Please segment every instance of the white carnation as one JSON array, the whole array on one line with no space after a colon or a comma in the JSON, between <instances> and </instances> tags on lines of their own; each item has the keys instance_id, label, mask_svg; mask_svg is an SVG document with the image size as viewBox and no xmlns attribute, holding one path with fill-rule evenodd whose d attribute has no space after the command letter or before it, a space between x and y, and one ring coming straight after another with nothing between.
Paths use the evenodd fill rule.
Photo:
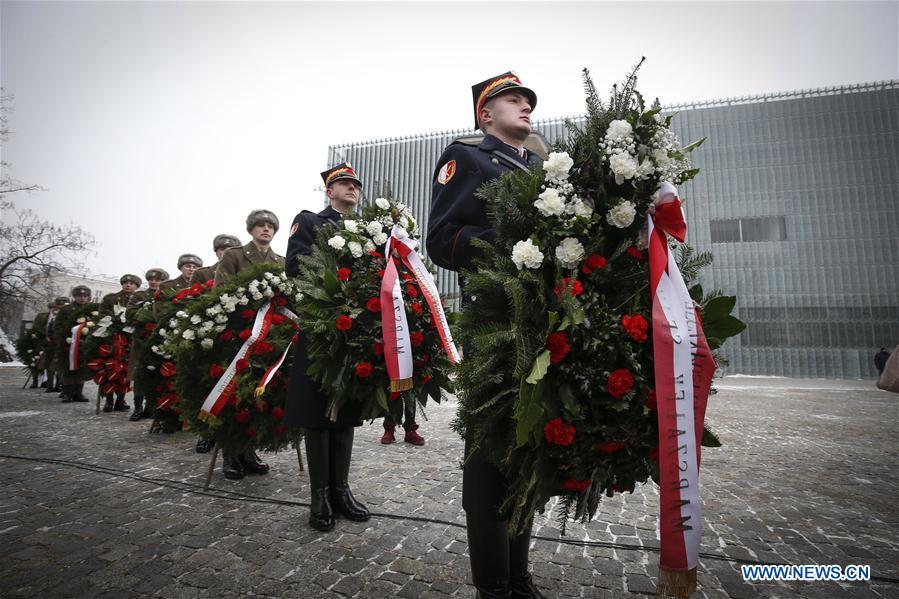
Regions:
<instances>
[{"instance_id":1,"label":"white carnation","mask_svg":"<svg viewBox=\"0 0 899 599\"><path fill-rule=\"evenodd\" d=\"M524 267L535 269L541 266L544 256L538 247L529 239L517 242L513 248L512 255L512 260L520 271Z\"/></svg>"},{"instance_id":2,"label":"white carnation","mask_svg":"<svg viewBox=\"0 0 899 599\"><path fill-rule=\"evenodd\" d=\"M154 365L148 365L147 364L146 369L150 371L154 371L156 370L156 366Z\"/></svg>"},{"instance_id":3,"label":"white carnation","mask_svg":"<svg viewBox=\"0 0 899 599\"><path fill-rule=\"evenodd\" d=\"M389 201L384 198L378 198L374 200L377 207L383 210L387 210L391 207Z\"/></svg>"},{"instance_id":4,"label":"white carnation","mask_svg":"<svg viewBox=\"0 0 899 599\"><path fill-rule=\"evenodd\" d=\"M382 231L377 234L378 235L373 236L373 240L375 244L379 246L385 244L389 236Z\"/></svg>"},{"instance_id":5,"label":"white carnation","mask_svg":"<svg viewBox=\"0 0 899 599\"><path fill-rule=\"evenodd\" d=\"M209 349L213 347L214 343L213 339L208 338L207 339L203 339L200 344L204 349Z\"/></svg>"},{"instance_id":6,"label":"white carnation","mask_svg":"<svg viewBox=\"0 0 899 599\"><path fill-rule=\"evenodd\" d=\"M635 205L628 201L623 201L611 209L606 216L607 221L612 225L619 228L626 228L632 224L636 214Z\"/></svg>"},{"instance_id":7,"label":"white carnation","mask_svg":"<svg viewBox=\"0 0 899 599\"><path fill-rule=\"evenodd\" d=\"M195 338L195 332L191 329L187 329L182 333L182 337L187 340L191 340Z\"/></svg>"},{"instance_id":8,"label":"white carnation","mask_svg":"<svg viewBox=\"0 0 899 599\"><path fill-rule=\"evenodd\" d=\"M187 314L185 311L181 310L176 313L176 317L179 319L187 318L188 315Z\"/></svg>"},{"instance_id":9,"label":"white carnation","mask_svg":"<svg viewBox=\"0 0 899 599\"><path fill-rule=\"evenodd\" d=\"M247 305L249 302L249 298L245 297L242 297L236 302L240 305ZM265 288L269 291L270 291L270 288Z\"/></svg>"},{"instance_id":10,"label":"white carnation","mask_svg":"<svg viewBox=\"0 0 899 599\"><path fill-rule=\"evenodd\" d=\"M565 210L565 203L563 199L555 188L550 187L539 195L537 200L533 204L540 212L543 216L559 216L563 214Z\"/></svg>"},{"instance_id":11,"label":"white carnation","mask_svg":"<svg viewBox=\"0 0 899 599\"><path fill-rule=\"evenodd\" d=\"M627 179L632 179L635 175L637 171L637 163L633 156L625 152L618 152L610 157L609 161L611 170L615 175L616 183L620 185Z\"/></svg>"},{"instance_id":12,"label":"white carnation","mask_svg":"<svg viewBox=\"0 0 899 599\"><path fill-rule=\"evenodd\" d=\"M593 209L588 203L583 201L576 197L572 204L573 213L577 216L582 217L589 218L593 213Z\"/></svg>"},{"instance_id":13,"label":"white carnation","mask_svg":"<svg viewBox=\"0 0 899 599\"><path fill-rule=\"evenodd\" d=\"M569 172L574 163L567 152L551 152L547 160L543 162L543 167L546 174L546 180L553 182L560 182L568 179Z\"/></svg>"},{"instance_id":14,"label":"white carnation","mask_svg":"<svg viewBox=\"0 0 899 599\"><path fill-rule=\"evenodd\" d=\"M373 237L378 234L382 232L382 224L376 221L372 221L367 224L365 228L368 235Z\"/></svg>"},{"instance_id":15,"label":"white carnation","mask_svg":"<svg viewBox=\"0 0 899 599\"><path fill-rule=\"evenodd\" d=\"M364 247L365 252L370 252L374 251L376 247L373 241L371 240L366 240Z\"/></svg>"},{"instance_id":16,"label":"white carnation","mask_svg":"<svg viewBox=\"0 0 899 599\"><path fill-rule=\"evenodd\" d=\"M354 220L344 220L344 226L345 230L351 233L358 233L358 222Z\"/></svg>"},{"instance_id":17,"label":"white carnation","mask_svg":"<svg viewBox=\"0 0 899 599\"><path fill-rule=\"evenodd\" d=\"M202 320L200 316L195 314L191 316L190 321L193 324L199 324Z\"/></svg>"},{"instance_id":18,"label":"white carnation","mask_svg":"<svg viewBox=\"0 0 899 599\"><path fill-rule=\"evenodd\" d=\"M639 164L636 170L636 178L641 179L645 179L651 176L655 169L653 164L650 159L646 158Z\"/></svg>"},{"instance_id":19,"label":"white carnation","mask_svg":"<svg viewBox=\"0 0 899 599\"><path fill-rule=\"evenodd\" d=\"M99 314L99 312L97 311L93 311L90 313L94 316L98 316Z\"/></svg>"},{"instance_id":20,"label":"white carnation","mask_svg":"<svg viewBox=\"0 0 899 599\"><path fill-rule=\"evenodd\" d=\"M631 124L625 120L613 120L609 125L605 136L607 140L614 143L628 141L633 131Z\"/></svg>"},{"instance_id":21,"label":"white carnation","mask_svg":"<svg viewBox=\"0 0 899 599\"><path fill-rule=\"evenodd\" d=\"M341 249L346 245L346 240L342 237L338 235L335 235L328 240L328 245L337 250Z\"/></svg>"},{"instance_id":22,"label":"white carnation","mask_svg":"<svg viewBox=\"0 0 899 599\"><path fill-rule=\"evenodd\" d=\"M584 255L584 249L581 243L575 238L567 237L556 248L555 255L559 262L566 268L572 268L578 264Z\"/></svg>"},{"instance_id":23,"label":"white carnation","mask_svg":"<svg viewBox=\"0 0 899 599\"><path fill-rule=\"evenodd\" d=\"M655 162L658 166L666 166L671 160L667 150L657 148L652 151L652 157Z\"/></svg>"},{"instance_id":24,"label":"white carnation","mask_svg":"<svg viewBox=\"0 0 899 599\"><path fill-rule=\"evenodd\" d=\"M263 295L270 298L274 296L274 292L271 288L267 288L263 291ZM248 302L247 298L243 298L240 303L245 306Z\"/></svg>"},{"instance_id":25,"label":"white carnation","mask_svg":"<svg viewBox=\"0 0 899 599\"><path fill-rule=\"evenodd\" d=\"M219 324L224 324L228 322L228 317L223 314L219 314L215 316L215 322Z\"/></svg>"},{"instance_id":26,"label":"white carnation","mask_svg":"<svg viewBox=\"0 0 899 599\"><path fill-rule=\"evenodd\" d=\"M177 327L178 323L176 319L173 318L168 321L168 323L169 327L173 329Z\"/></svg>"},{"instance_id":27,"label":"white carnation","mask_svg":"<svg viewBox=\"0 0 899 599\"><path fill-rule=\"evenodd\" d=\"M351 254L354 258L358 258L362 256L363 252L362 244L354 241L348 242L348 248Z\"/></svg>"},{"instance_id":28,"label":"white carnation","mask_svg":"<svg viewBox=\"0 0 899 599\"><path fill-rule=\"evenodd\" d=\"M270 272L265 272L263 276L267 281L271 281L275 279L276 278L274 274Z\"/></svg>"},{"instance_id":29,"label":"white carnation","mask_svg":"<svg viewBox=\"0 0 899 599\"><path fill-rule=\"evenodd\" d=\"M71 337L67 337L66 339L66 343L69 344L72 342L72 338Z\"/></svg>"}]
</instances>

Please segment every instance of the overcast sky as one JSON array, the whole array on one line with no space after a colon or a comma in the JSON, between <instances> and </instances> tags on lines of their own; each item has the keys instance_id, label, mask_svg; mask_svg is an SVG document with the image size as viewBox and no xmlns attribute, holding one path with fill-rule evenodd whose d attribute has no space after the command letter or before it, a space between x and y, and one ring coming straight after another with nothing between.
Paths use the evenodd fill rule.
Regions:
<instances>
[{"instance_id":1,"label":"overcast sky","mask_svg":"<svg viewBox=\"0 0 899 599\"><path fill-rule=\"evenodd\" d=\"M326 168L328 145L471 126L471 84L512 68L540 96L535 117L546 118L582 112L581 67L590 67L601 91L620 79L643 54L647 57L639 85L645 96L671 103L898 78L899 70L897 2L755 3L172 3L1 2L0 81L15 100L8 124L15 134L3 148L3 160L12 163L11 176L47 189L15 200L57 223L78 222L98 237L98 251L86 260L93 274L118 275L160 266L174 274L177 255L191 251L212 262L211 238L225 231L247 239L243 223L250 208L273 209L283 223L272 247L284 255L290 223L300 209L319 209L322 202L319 173Z\"/></svg>"}]
</instances>

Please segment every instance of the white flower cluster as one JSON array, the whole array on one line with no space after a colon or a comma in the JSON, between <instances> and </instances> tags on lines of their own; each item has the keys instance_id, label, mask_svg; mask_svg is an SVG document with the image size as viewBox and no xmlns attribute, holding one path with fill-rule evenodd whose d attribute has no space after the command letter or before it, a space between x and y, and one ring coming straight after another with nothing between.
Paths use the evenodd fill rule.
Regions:
<instances>
[{"instance_id":1,"label":"white flower cluster","mask_svg":"<svg viewBox=\"0 0 899 599\"><path fill-rule=\"evenodd\" d=\"M533 204L543 216L563 218L563 226L569 228L577 217L589 218L593 211L589 203L585 202L574 193L574 188L568 181L570 170L573 166L573 161L567 152L552 152L544 163L544 167L546 185Z\"/></svg>"},{"instance_id":2,"label":"white flower cluster","mask_svg":"<svg viewBox=\"0 0 899 599\"><path fill-rule=\"evenodd\" d=\"M389 200L381 197L374 200L374 206L378 209L373 219L369 221L352 219L343 219L338 225L339 229L327 242L329 246L338 252L346 251L354 258L360 258L364 253L373 251L387 243L389 233L394 226L398 227L400 236L418 237L419 233L417 222L410 213L407 206L401 203L393 203Z\"/></svg>"},{"instance_id":3,"label":"white flower cluster","mask_svg":"<svg viewBox=\"0 0 899 599\"><path fill-rule=\"evenodd\" d=\"M631 201L622 201L609 210L606 216L607 221L612 225L619 228L627 228L633 223L636 213L636 207Z\"/></svg>"},{"instance_id":4,"label":"white flower cluster","mask_svg":"<svg viewBox=\"0 0 899 599\"><path fill-rule=\"evenodd\" d=\"M535 269L541 267L544 256L540 249L529 239L517 242L513 248L512 255L512 260L520 271L525 267Z\"/></svg>"},{"instance_id":5,"label":"white flower cluster","mask_svg":"<svg viewBox=\"0 0 899 599\"><path fill-rule=\"evenodd\" d=\"M670 180L678 182L680 173L690 168L690 162L685 158L673 158L679 154L680 147L676 136L665 124L665 120L656 113L649 125L641 120L638 125L639 129L651 128L652 132L648 144L637 144L634 128L627 120L615 120L610 123L603 141L600 146L606 157L617 184L621 184L628 180L642 181L654 177L659 180ZM641 136L644 140L648 134Z\"/></svg>"},{"instance_id":6,"label":"white flower cluster","mask_svg":"<svg viewBox=\"0 0 899 599\"><path fill-rule=\"evenodd\" d=\"M162 328L157 332L166 341L160 346L152 346L150 350L169 359L178 346L185 343L192 344L198 340L201 348L208 349L213 347L215 337L226 329L230 314L234 313L239 307L249 305L250 301L259 301L279 293L298 302L303 299L294 282L283 272L277 274L266 271L262 277L249 282L245 287L238 287L232 294L224 293L218 297L218 301L200 313L189 314L183 310L176 313L174 318L168 320L169 332Z\"/></svg>"}]
</instances>

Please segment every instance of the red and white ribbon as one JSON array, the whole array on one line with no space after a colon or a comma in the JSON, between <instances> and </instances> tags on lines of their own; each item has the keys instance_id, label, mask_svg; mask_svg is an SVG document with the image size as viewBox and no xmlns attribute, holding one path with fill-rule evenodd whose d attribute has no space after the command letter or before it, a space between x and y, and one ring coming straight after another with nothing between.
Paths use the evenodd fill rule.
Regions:
<instances>
[{"instance_id":1,"label":"red and white ribbon","mask_svg":"<svg viewBox=\"0 0 899 599\"><path fill-rule=\"evenodd\" d=\"M226 404L229 396L233 393L237 384L237 364L239 360L246 359L251 355L253 347L257 342L266 338L271 325L272 318L277 310L269 300L257 311L251 333L239 350L229 365L205 400L198 416L199 420L207 421L210 417L218 415Z\"/></svg>"},{"instance_id":2,"label":"red and white ribbon","mask_svg":"<svg viewBox=\"0 0 899 599\"><path fill-rule=\"evenodd\" d=\"M391 382L391 392L401 392L412 388L413 366L412 349L410 334L402 291L402 285L396 265L392 257L394 252L416 279L433 316L442 344L452 364L457 364L460 360L435 282L416 249L417 242L404 235L402 229L395 226L386 244L384 253L387 263L381 285L380 297L385 361Z\"/></svg>"},{"instance_id":3,"label":"red and white ribbon","mask_svg":"<svg viewBox=\"0 0 899 599\"><path fill-rule=\"evenodd\" d=\"M79 354L81 342L81 334L87 323L84 322L77 325L71 329L72 340L70 344L68 356L69 360L69 370L71 371L78 370Z\"/></svg>"},{"instance_id":4,"label":"red and white ribbon","mask_svg":"<svg viewBox=\"0 0 899 599\"><path fill-rule=\"evenodd\" d=\"M716 366L701 327L700 319L668 244L666 233L683 242L687 231L684 216L675 187L666 181L660 191L660 202L648 220L655 380L659 431L660 517L661 549L659 582L657 592L660 596L687 597L696 589L696 572L702 528L699 488L700 446L709 391Z\"/></svg>"}]
</instances>

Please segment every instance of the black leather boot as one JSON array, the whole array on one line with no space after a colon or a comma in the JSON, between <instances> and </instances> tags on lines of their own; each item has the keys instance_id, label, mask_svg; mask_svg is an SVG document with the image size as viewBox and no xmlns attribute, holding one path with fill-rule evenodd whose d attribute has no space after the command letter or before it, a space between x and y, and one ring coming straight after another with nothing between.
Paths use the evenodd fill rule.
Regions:
<instances>
[{"instance_id":1,"label":"black leather boot","mask_svg":"<svg viewBox=\"0 0 899 599\"><path fill-rule=\"evenodd\" d=\"M309 525L318 531L327 532L333 530L335 525L334 514L329 499L329 439L330 431L305 429L304 438L311 490L311 503L309 521Z\"/></svg>"},{"instance_id":2,"label":"black leather boot","mask_svg":"<svg viewBox=\"0 0 899 599\"><path fill-rule=\"evenodd\" d=\"M69 403L74 401L74 396L73 385L63 385L62 390L60 395L62 399L61 398L61 403Z\"/></svg>"},{"instance_id":3,"label":"black leather boot","mask_svg":"<svg viewBox=\"0 0 899 599\"><path fill-rule=\"evenodd\" d=\"M138 421L142 418L143 404L143 397L135 396L134 401L134 409L129 417L129 421Z\"/></svg>"},{"instance_id":4,"label":"black leather boot","mask_svg":"<svg viewBox=\"0 0 899 599\"><path fill-rule=\"evenodd\" d=\"M226 479L237 480L244 478L244 471L238 456L229 452L223 452L223 463L222 470Z\"/></svg>"},{"instance_id":5,"label":"black leather boot","mask_svg":"<svg viewBox=\"0 0 899 599\"><path fill-rule=\"evenodd\" d=\"M153 413L153 407L149 400L145 400L142 413L142 418L152 418L154 414Z\"/></svg>"},{"instance_id":6,"label":"black leather boot","mask_svg":"<svg viewBox=\"0 0 899 599\"><path fill-rule=\"evenodd\" d=\"M211 450L214 445L214 440L210 440L202 437L198 437L197 440L195 449L196 453L207 453Z\"/></svg>"},{"instance_id":7,"label":"black leather boot","mask_svg":"<svg viewBox=\"0 0 899 599\"><path fill-rule=\"evenodd\" d=\"M109 413L113 411L114 407L114 401L112 395L107 395L105 398L105 402L102 411L105 413Z\"/></svg>"},{"instance_id":8,"label":"black leather boot","mask_svg":"<svg viewBox=\"0 0 899 599\"><path fill-rule=\"evenodd\" d=\"M39 387L38 380L38 374L39 373L35 372L32 375L32 384L29 389L35 389Z\"/></svg>"},{"instance_id":9,"label":"black leather boot","mask_svg":"<svg viewBox=\"0 0 899 599\"><path fill-rule=\"evenodd\" d=\"M269 466L252 450L248 450L239 456L240 460L245 472L253 474L265 474L269 472Z\"/></svg>"},{"instance_id":10,"label":"black leather boot","mask_svg":"<svg viewBox=\"0 0 899 599\"><path fill-rule=\"evenodd\" d=\"M354 498L348 484L348 478L352 455L354 432L355 428L351 427L329 431L330 473L331 490L330 499L332 508L349 520L356 522L364 522L370 520L370 514L368 509Z\"/></svg>"},{"instance_id":11,"label":"black leather boot","mask_svg":"<svg viewBox=\"0 0 899 599\"><path fill-rule=\"evenodd\" d=\"M83 395L83 390L84 384L82 381L81 383L77 383L72 386L73 394L73 401L78 402L89 402L89 399Z\"/></svg>"},{"instance_id":12,"label":"black leather boot","mask_svg":"<svg viewBox=\"0 0 899 599\"><path fill-rule=\"evenodd\" d=\"M114 406L114 411L126 411L130 409L129 405L125 403L125 394L117 393L116 396Z\"/></svg>"},{"instance_id":13,"label":"black leather boot","mask_svg":"<svg viewBox=\"0 0 899 599\"><path fill-rule=\"evenodd\" d=\"M476 587L478 599L509 599L513 596L510 586L510 566L509 555L510 545L506 521L496 521L472 516L466 513L466 523L473 585Z\"/></svg>"},{"instance_id":14,"label":"black leather boot","mask_svg":"<svg viewBox=\"0 0 899 599\"><path fill-rule=\"evenodd\" d=\"M509 563L511 595L513 599L547 599L534 584L532 577L528 570L531 527L526 532L516 537L509 539Z\"/></svg>"}]
</instances>

